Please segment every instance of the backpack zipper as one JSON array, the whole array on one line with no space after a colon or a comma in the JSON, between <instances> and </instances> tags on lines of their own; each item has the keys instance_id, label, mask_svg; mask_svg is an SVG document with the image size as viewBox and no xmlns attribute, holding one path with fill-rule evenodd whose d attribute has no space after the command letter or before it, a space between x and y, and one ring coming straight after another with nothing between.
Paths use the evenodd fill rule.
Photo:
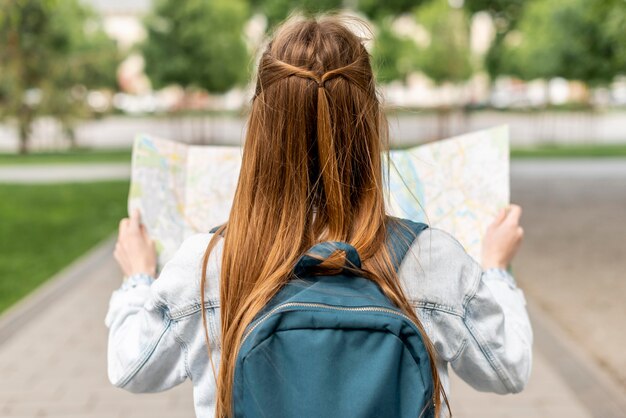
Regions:
<instances>
[{"instance_id":1,"label":"backpack zipper","mask_svg":"<svg viewBox=\"0 0 626 418\"><path fill-rule=\"evenodd\" d=\"M285 308L296 307L310 307L330 310L360 312L381 312L399 316L411 322L413 321L404 313L388 308L372 306L350 307L337 306L319 303L295 302L286 302L288 303L281 304L275 307L253 323L243 336L240 346L243 346L246 340L255 329L272 315Z\"/></svg>"}]
</instances>

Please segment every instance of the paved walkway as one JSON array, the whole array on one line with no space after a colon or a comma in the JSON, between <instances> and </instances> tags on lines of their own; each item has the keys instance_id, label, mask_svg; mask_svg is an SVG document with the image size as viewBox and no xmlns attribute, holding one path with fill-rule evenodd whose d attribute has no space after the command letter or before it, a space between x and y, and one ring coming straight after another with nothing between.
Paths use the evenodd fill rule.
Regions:
<instances>
[{"instance_id":1,"label":"paved walkway","mask_svg":"<svg viewBox=\"0 0 626 418\"><path fill-rule=\"evenodd\" d=\"M533 370L529 384L523 392L519 394L503 396L476 392L455 376L452 381L450 398L454 418L571 418L592 418L593 416L577 398L541 353L535 350L533 362Z\"/></svg>"},{"instance_id":2,"label":"paved walkway","mask_svg":"<svg viewBox=\"0 0 626 418\"><path fill-rule=\"evenodd\" d=\"M63 272L45 287L0 318L0 416L4 418L23 417L125 417L176 418L193 417L191 385L187 383L175 389L161 394L136 395L111 387L106 376L106 330L103 321L111 291L119 285L119 272L110 255L113 246L110 240ZM550 417L591 418L591 415L542 353L537 351L532 379L526 391L519 395L501 396L477 393L453 378L452 405L455 417Z\"/></svg>"},{"instance_id":3,"label":"paved walkway","mask_svg":"<svg viewBox=\"0 0 626 418\"><path fill-rule=\"evenodd\" d=\"M120 273L110 256L97 258L78 270L79 274L91 270L89 276L79 277L56 293L53 300L26 300L26 304L36 306L37 314L28 314L31 318L10 336L0 335L5 341L0 343L0 417L112 418L173 418L194 417L191 387L188 383L173 390L159 394L135 395L116 388L109 384L106 374L106 353L107 333L103 321L111 291L117 286ZM105 249L112 250L111 242Z\"/></svg>"},{"instance_id":4,"label":"paved walkway","mask_svg":"<svg viewBox=\"0 0 626 418\"><path fill-rule=\"evenodd\" d=\"M626 178L626 158L606 159L599 158L591 159L577 158L579 159L532 159L512 160L511 165L511 176L516 181L541 181L547 178L552 179L575 179L598 180L621 178ZM130 178L131 168L129 163L73 163L71 164L36 164L0 165L0 183L21 183L32 184L104 180L122 180Z\"/></svg>"},{"instance_id":5,"label":"paved walkway","mask_svg":"<svg viewBox=\"0 0 626 418\"><path fill-rule=\"evenodd\" d=\"M0 166L0 183L41 184L65 182L84 182L104 180L124 180L130 178L130 164L126 163L75 163L73 164L32 164L10 165Z\"/></svg>"}]
</instances>

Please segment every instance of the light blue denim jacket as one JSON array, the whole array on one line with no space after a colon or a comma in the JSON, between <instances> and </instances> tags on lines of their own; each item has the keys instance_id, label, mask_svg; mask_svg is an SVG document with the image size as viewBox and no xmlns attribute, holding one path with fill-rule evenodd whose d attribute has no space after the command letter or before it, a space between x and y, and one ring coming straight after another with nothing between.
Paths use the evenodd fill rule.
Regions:
<instances>
[{"instance_id":1,"label":"light blue denim jacket","mask_svg":"<svg viewBox=\"0 0 626 418\"><path fill-rule=\"evenodd\" d=\"M422 232L409 251L399 270L399 277L438 354L438 369L448 394L448 364L464 380L478 390L500 393L514 393L522 390L529 378L531 367L532 332L522 291L516 286L512 277L502 270L483 270L447 232L432 228ZM212 234L198 234L187 239L170 262L164 268L156 281L146 277L136 277L125 283L113 293L105 322L109 329L108 356L108 375L112 384L133 392L156 392L171 388L188 378L192 380L196 415L201 418L213 418L215 407L215 381L208 357L200 310L200 290L201 260ZM222 245L219 241L209 260L206 295L209 337L215 366L219 365L219 274Z\"/></svg>"}]
</instances>

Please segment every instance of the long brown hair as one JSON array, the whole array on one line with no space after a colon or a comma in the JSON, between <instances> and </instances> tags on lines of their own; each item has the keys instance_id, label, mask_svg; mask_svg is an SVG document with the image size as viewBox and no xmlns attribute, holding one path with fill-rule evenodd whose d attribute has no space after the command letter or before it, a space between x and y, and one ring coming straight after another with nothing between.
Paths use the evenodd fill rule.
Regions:
<instances>
[{"instance_id":1,"label":"long brown hair","mask_svg":"<svg viewBox=\"0 0 626 418\"><path fill-rule=\"evenodd\" d=\"M221 354L217 383L216 417L229 418L233 414L232 395L236 360L243 333L255 316L290 279L292 269L300 256L315 243L328 240L348 242L356 248L363 262L363 274L375 281L383 291L420 329L430 356L435 392L433 399L438 417L445 396L435 365L435 351L401 286L385 243L387 218L385 208L383 181L383 152L388 151L387 126L377 94L369 56L361 38L354 34L339 16L327 16L314 19L292 19L278 29L260 59L255 92L249 118L240 174L228 222L218 230L224 237L220 276ZM204 256L201 286L203 322L206 330L204 292L208 259L220 236L214 234ZM326 264L330 267L339 263L341 254L336 253ZM206 333L212 367L215 371Z\"/></svg>"}]
</instances>

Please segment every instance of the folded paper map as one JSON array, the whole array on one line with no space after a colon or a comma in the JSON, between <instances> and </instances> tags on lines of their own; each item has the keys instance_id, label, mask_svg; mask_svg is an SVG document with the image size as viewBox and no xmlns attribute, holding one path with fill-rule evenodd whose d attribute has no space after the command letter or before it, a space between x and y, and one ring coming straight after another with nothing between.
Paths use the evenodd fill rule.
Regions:
<instances>
[{"instance_id":1,"label":"folded paper map","mask_svg":"<svg viewBox=\"0 0 626 418\"><path fill-rule=\"evenodd\" d=\"M423 222L451 233L475 259L480 260L481 239L486 228L500 209L509 203L509 144L507 127L498 127L401 150L391 150L389 170L384 173L390 187L386 195L389 214ZM208 146L188 145L147 135L138 135L133 148L131 185L128 205L130 211L138 207L150 235L156 242L161 267L172 257L184 239L195 233L204 232L227 221L239 174L242 152L240 147Z\"/></svg>"}]
</instances>

